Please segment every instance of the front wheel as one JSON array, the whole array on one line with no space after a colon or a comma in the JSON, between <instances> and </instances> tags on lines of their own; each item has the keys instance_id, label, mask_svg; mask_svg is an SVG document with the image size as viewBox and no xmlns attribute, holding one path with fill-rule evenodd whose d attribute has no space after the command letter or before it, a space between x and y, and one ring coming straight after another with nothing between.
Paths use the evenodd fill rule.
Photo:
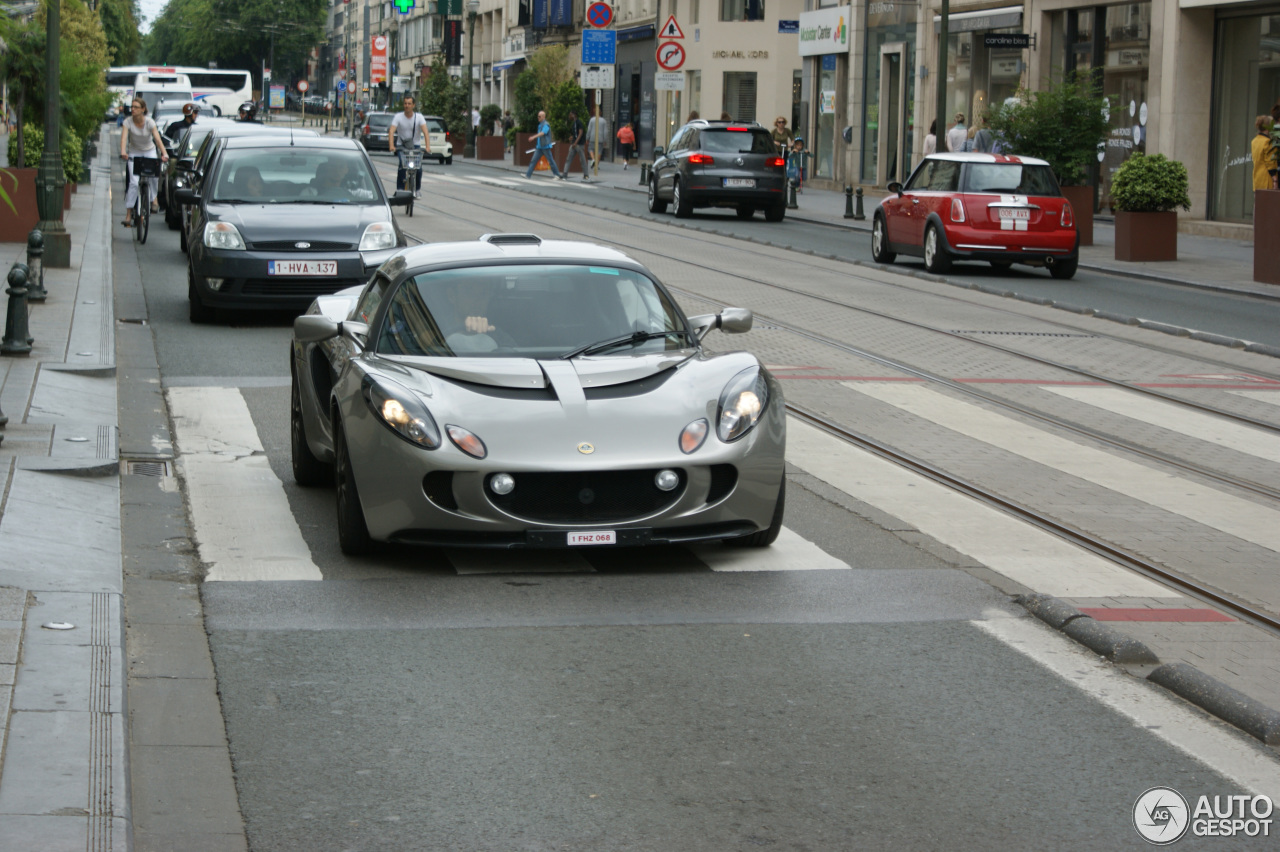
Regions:
<instances>
[{"instance_id":1,"label":"front wheel","mask_svg":"<svg viewBox=\"0 0 1280 852\"><path fill-rule=\"evenodd\" d=\"M335 423L334 434L337 523L340 548L347 555L363 555L369 551L371 543L355 480L344 430L340 418Z\"/></svg>"},{"instance_id":2,"label":"front wheel","mask_svg":"<svg viewBox=\"0 0 1280 852\"><path fill-rule=\"evenodd\" d=\"M213 322L216 317L216 309L203 303L199 295L195 282L194 270L189 266L188 276L189 280L189 321L194 324L207 324Z\"/></svg>"},{"instance_id":3,"label":"front wheel","mask_svg":"<svg viewBox=\"0 0 1280 852\"><path fill-rule=\"evenodd\" d=\"M727 540L725 543L731 546L742 547L766 547L772 545L777 539L781 529L785 510L785 490L786 482L784 477L780 485L776 503L770 524L767 528L739 538Z\"/></svg>"},{"instance_id":4,"label":"front wheel","mask_svg":"<svg viewBox=\"0 0 1280 852\"><path fill-rule=\"evenodd\" d=\"M655 177L651 177L649 182L647 191L648 195L648 210L652 213L658 214L665 213L667 206L667 202L659 198L657 192L657 181Z\"/></svg>"},{"instance_id":5,"label":"front wheel","mask_svg":"<svg viewBox=\"0 0 1280 852\"><path fill-rule=\"evenodd\" d=\"M1078 265L1078 257L1072 257L1061 261L1049 266L1049 270L1052 277L1059 280L1068 280L1074 277L1077 271Z\"/></svg>"},{"instance_id":6,"label":"front wheel","mask_svg":"<svg viewBox=\"0 0 1280 852\"><path fill-rule=\"evenodd\" d=\"M951 259L943 246L943 241L939 227L935 224L930 224L926 230L924 242L924 260L926 269L930 272L936 274L944 274L951 269Z\"/></svg>"},{"instance_id":7,"label":"front wheel","mask_svg":"<svg viewBox=\"0 0 1280 852\"><path fill-rule=\"evenodd\" d=\"M874 262L882 264L892 264L896 259L896 253L889 250L889 243L887 237L887 224L883 215L877 213L873 219L872 238L872 255Z\"/></svg>"},{"instance_id":8,"label":"front wheel","mask_svg":"<svg viewBox=\"0 0 1280 852\"><path fill-rule=\"evenodd\" d=\"M136 227L138 239L141 244L146 244L149 231L150 205L149 191L143 188L146 178L142 178L140 182L139 193L139 202Z\"/></svg>"}]
</instances>

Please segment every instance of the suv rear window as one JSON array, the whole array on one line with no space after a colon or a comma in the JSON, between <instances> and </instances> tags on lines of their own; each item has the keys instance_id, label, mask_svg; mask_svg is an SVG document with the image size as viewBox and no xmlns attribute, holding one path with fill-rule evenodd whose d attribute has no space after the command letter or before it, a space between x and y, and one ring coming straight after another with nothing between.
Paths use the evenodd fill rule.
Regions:
<instances>
[{"instance_id":1,"label":"suv rear window","mask_svg":"<svg viewBox=\"0 0 1280 852\"><path fill-rule=\"evenodd\" d=\"M1041 196L1060 196L1060 191L1049 166L1008 163L970 163L967 168L962 191L973 193L1030 195Z\"/></svg>"},{"instance_id":2,"label":"suv rear window","mask_svg":"<svg viewBox=\"0 0 1280 852\"><path fill-rule=\"evenodd\" d=\"M429 133L445 133L446 131L441 120L434 118L427 118L426 121Z\"/></svg>"},{"instance_id":3,"label":"suv rear window","mask_svg":"<svg viewBox=\"0 0 1280 852\"><path fill-rule=\"evenodd\" d=\"M391 114L382 113L380 114L370 114L367 118L367 124L374 127L390 127L392 120Z\"/></svg>"},{"instance_id":4,"label":"suv rear window","mask_svg":"<svg viewBox=\"0 0 1280 852\"><path fill-rule=\"evenodd\" d=\"M706 128L699 132L699 149L711 153L742 153L769 154L777 152L769 133L761 128L748 129Z\"/></svg>"}]
</instances>

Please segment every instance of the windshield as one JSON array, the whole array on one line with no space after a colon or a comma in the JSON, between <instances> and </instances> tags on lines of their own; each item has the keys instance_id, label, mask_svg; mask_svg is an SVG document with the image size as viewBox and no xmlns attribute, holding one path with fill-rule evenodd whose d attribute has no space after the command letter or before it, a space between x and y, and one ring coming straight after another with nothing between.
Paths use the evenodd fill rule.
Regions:
<instances>
[{"instance_id":1,"label":"windshield","mask_svg":"<svg viewBox=\"0 0 1280 852\"><path fill-rule=\"evenodd\" d=\"M380 200L375 188L375 179L365 159L356 150L301 148L281 145L280 147L226 150L218 170L217 182L211 197L213 202L368 204Z\"/></svg>"},{"instance_id":2,"label":"windshield","mask_svg":"<svg viewBox=\"0 0 1280 852\"><path fill-rule=\"evenodd\" d=\"M701 150L713 153L747 153L768 154L775 153L776 149L768 132L763 130L733 129L705 129L700 132L699 146Z\"/></svg>"},{"instance_id":3,"label":"windshield","mask_svg":"<svg viewBox=\"0 0 1280 852\"><path fill-rule=\"evenodd\" d=\"M420 274L402 283L392 297L374 351L385 355L558 358L595 343L640 333L636 339L601 352L599 357L651 353L689 348L684 319L662 288L644 274L631 270L581 265L517 265L444 270ZM651 332L660 336L643 339Z\"/></svg>"},{"instance_id":4,"label":"windshield","mask_svg":"<svg viewBox=\"0 0 1280 852\"><path fill-rule=\"evenodd\" d=\"M1048 166L1011 163L972 163L968 166L964 191L974 193L1007 194L1045 196L1059 196L1060 192L1051 170Z\"/></svg>"}]
</instances>

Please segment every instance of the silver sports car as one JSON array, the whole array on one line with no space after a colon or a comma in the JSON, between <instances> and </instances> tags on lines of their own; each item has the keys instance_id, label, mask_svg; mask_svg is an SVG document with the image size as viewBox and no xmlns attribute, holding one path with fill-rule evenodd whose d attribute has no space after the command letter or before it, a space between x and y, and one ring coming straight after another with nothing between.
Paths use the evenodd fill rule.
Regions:
<instances>
[{"instance_id":1,"label":"silver sports car","mask_svg":"<svg viewBox=\"0 0 1280 852\"><path fill-rule=\"evenodd\" d=\"M755 356L741 351L712 355L700 343L712 328L731 334L750 330L753 314L740 308L688 319L653 273L620 252L592 244L544 241L530 234L502 234L463 243L437 243L403 250L381 266L366 286L318 298L293 327L291 423L293 472L301 486L336 482L338 535L344 553L364 553L372 540L430 545L504 547L629 546L717 540L750 546L768 546L780 532L784 507L785 413L780 385Z\"/></svg>"}]
</instances>

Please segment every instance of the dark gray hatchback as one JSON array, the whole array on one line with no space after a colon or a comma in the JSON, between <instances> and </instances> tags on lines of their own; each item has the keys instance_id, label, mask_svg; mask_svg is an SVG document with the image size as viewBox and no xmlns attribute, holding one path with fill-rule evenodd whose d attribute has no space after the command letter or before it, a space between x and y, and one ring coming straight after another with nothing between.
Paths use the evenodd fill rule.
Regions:
<instances>
[{"instance_id":1,"label":"dark gray hatchback","mask_svg":"<svg viewBox=\"0 0 1280 852\"><path fill-rule=\"evenodd\" d=\"M661 213L671 204L677 217L689 217L695 207L732 207L742 219L751 218L757 209L764 209L767 221L779 222L785 217L785 161L777 152L769 131L757 123L696 120L680 128L673 137L669 149L656 148L648 188L648 204L650 212Z\"/></svg>"}]
</instances>

